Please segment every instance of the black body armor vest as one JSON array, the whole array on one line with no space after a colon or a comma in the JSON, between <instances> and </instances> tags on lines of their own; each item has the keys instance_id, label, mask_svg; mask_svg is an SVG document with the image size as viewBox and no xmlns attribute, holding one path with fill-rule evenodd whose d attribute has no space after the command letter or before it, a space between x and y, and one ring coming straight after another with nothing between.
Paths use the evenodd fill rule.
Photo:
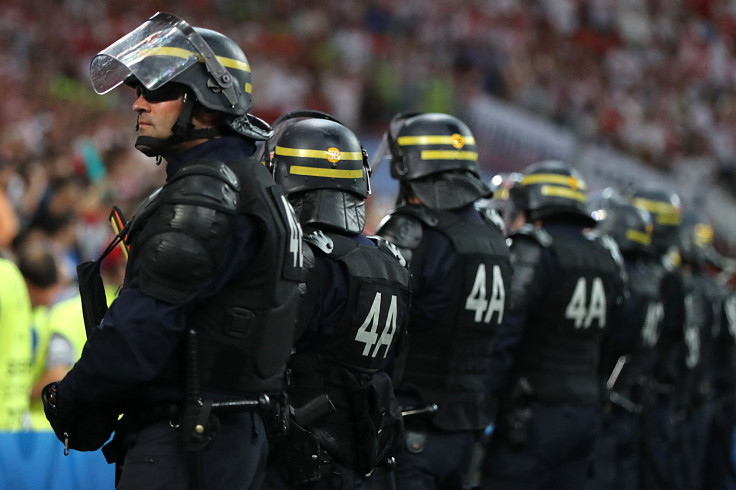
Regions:
<instances>
[{"instance_id":1,"label":"black body armor vest","mask_svg":"<svg viewBox=\"0 0 736 490\"><path fill-rule=\"evenodd\" d=\"M201 390L226 393L230 396L280 392L284 387L286 362L289 356L294 332L299 294L298 285L302 275L301 230L285 197L266 170L255 158L232 163L208 162L215 166L227 166L238 178L239 207L234 212L246 215L257 224L261 245L245 271L226 284L216 295L201 301L193 300L186 304L186 322L188 328L194 327L197 333L197 363ZM166 186L135 216L131 230L131 253L128 271L135 271L136 249L141 237L146 236L146 227L165 218L157 217L164 205L160 201L167 191ZM152 385L166 387L183 387L186 368L186 342L182 341ZM132 280L155 296L158 289L156 281L134 276ZM216 207L191 214L205 216L222 211ZM195 215L191 227L197 227ZM193 236L201 230L189 230ZM188 230L179 230L183 237Z\"/></svg>"},{"instance_id":2,"label":"black body armor vest","mask_svg":"<svg viewBox=\"0 0 736 490\"><path fill-rule=\"evenodd\" d=\"M660 282L664 270L653 263L642 260L636 260L627 266L627 284L629 296L622 321L626 323L619 328L631 328L630 347L626 354L628 358L623 367L615 387L619 391L630 394L635 385L651 378L655 364L654 359L655 351L659 340L664 312L660 291ZM606 369L614 367L612 361Z\"/></svg>"},{"instance_id":3,"label":"black body armor vest","mask_svg":"<svg viewBox=\"0 0 736 490\"><path fill-rule=\"evenodd\" d=\"M289 362L292 382L289 391L293 403L297 406L303 405L322 393L326 393L336 408L335 412L312 423L308 428L320 437L322 444L334 458L346 466L362 471L370 471L373 463L367 461L378 457L384 451L396 450L395 445L403 440L403 426L390 379L383 370L401 344L409 314L410 298L409 270L388 249L388 243L378 243L376 247L363 245L341 234L313 231L305 235L305 241L315 255L339 262L348 275L347 301L337 329L321 338L315 350L294 353Z\"/></svg>"},{"instance_id":4,"label":"black body armor vest","mask_svg":"<svg viewBox=\"0 0 736 490\"><path fill-rule=\"evenodd\" d=\"M349 296L337 333L324 339L318 353L350 368L365 372L374 372L381 367L398 342L407 319L410 298L409 285L409 271L397 259L378 247L362 246L349 238L335 233L326 233L333 245L333 250L326 256L341 263L349 274ZM314 254L321 253L319 248L313 247Z\"/></svg>"},{"instance_id":5,"label":"black body armor vest","mask_svg":"<svg viewBox=\"0 0 736 490\"><path fill-rule=\"evenodd\" d=\"M612 256L611 251L595 238L582 242L547 229L552 238L549 248L554 255L559 268L558 276L553 279L550 294L530 311L522 343L519 347L517 366L519 373L527 378L536 397L546 402L569 402L591 404L599 403L599 348L603 333L613 320L617 297L616 282L619 275L619 266Z\"/></svg>"},{"instance_id":6,"label":"black body armor vest","mask_svg":"<svg viewBox=\"0 0 736 490\"><path fill-rule=\"evenodd\" d=\"M395 214L413 214L417 210L421 212L417 217L425 227L434 228L449 239L457 255L454 292L444 317L437 318L433 329L410 332L408 340L409 345L401 385L420 394L425 402L438 404L438 410L433 419L433 424L443 430L478 430L491 423L492 407L486 393L485 382L492 346L508 305L507 291L510 285L511 270L508 247L501 231L495 224L486 221L470 222L463 220L454 212L423 209L407 206L394 210ZM422 256L432 254L433 250L425 250L421 242L410 265L413 273L421 276ZM427 213L432 215L430 220L425 219Z\"/></svg>"}]
</instances>

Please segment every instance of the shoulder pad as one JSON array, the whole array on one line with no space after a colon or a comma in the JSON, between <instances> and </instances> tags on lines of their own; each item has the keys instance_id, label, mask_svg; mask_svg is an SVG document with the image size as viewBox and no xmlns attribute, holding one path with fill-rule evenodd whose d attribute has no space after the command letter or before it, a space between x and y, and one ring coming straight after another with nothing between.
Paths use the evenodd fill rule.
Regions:
<instances>
[{"instance_id":1,"label":"shoulder pad","mask_svg":"<svg viewBox=\"0 0 736 490\"><path fill-rule=\"evenodd\" d=\"M413 216L401 213L390 213L380 222L375 233L403 249L411 250L417 248L422 239L423 235L422 223Z\"/></svg>"},{"instance_id":2,"label":"shoulder pad","mask_svg":"<svg viewBox=\"0 0 736 490\"><path fill-rule=\"evenodd\" d=\"M223 162L217 160L199 159L188 164L169 179L163 189L165 202L173 202L190 203L226 212L236 212L239 208L240 197L239 193L241 188L237 175Z\"/></svg>"},{"instance_id":3,"label":"shoulder pad","mask_svg":"<svg viewBox=\"0 0 736 490\"><path fill-rule=\"evenodd\" d=\"M327 255L331 254L334 250L334 241L330 237L326 235L320 230L314 230L309 233L305 234L303 238L304 240L317 248Z\"/></svg>"},{"instance_id":4,"label":"shoulder pad","mask_svg":"<svg viewBox=\"0 0 736 490\"><path fill-rule=\"evenodd\" d=\"M407 266L407 261L406 259L397 246L384 238L380 236L374 236L376 235L367 237L374 242L379 249L384 251L398 260L401 265L405 267Z\"/></svg>"},{"instance_id":5,"label":"shoulder pad","mask_svg":"<svg viewBox=\"0 0 736 490\"><path fill-rule=\"evenodd\" d=\"M543 228L537 227L532 224L525 224L513 233L510 238L513 239L516 237L521 236L529 237L536 241L543 247L548 247L552 245L553 239L551 235L545 230Z\"/></svg>"},{"instance_id":6,"label":"shoulder pad","mask_svg":"<svg viewBox=\"0 0 736 490\"><path fill-rule=\"evenodd\" d=\"M159 187L154 191L140 203L135 213L130 220L130 227L128 231L128 237L132 236L138 232L140 227L146 222L146 219L156 208L155 204L162 191L163 187Z\"/></svg>"},{"instance_id":7,"label":"shoulder pad","mask_svg":"<svg viewBox=\"0 0 736 490\"><path fill-rule=\"evenodd\" d=\"M211 280L221 266L231 242L232 227L240 206L239 182L234 173L223 162L199 160L185 167L169 180L162 189L149 218L145 221L139 234L133 237L134 242L131 246L140 264L140 271L136 279L142 290L151 296L173 303L184 303Z\"/></svg>"}]
</instances>

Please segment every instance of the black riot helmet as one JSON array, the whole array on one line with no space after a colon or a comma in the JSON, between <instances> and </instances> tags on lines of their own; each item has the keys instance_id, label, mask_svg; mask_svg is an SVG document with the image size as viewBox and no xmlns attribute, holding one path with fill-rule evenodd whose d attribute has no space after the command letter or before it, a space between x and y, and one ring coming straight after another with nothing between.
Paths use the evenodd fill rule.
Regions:
<instances>
[{"instance_id":1,"label":"black riot helmet","mask_svg":"<svg viewBox=\"0 0 736 490\"><path fill-rule=\"evenodd\" d=\"M454 116L440 113L402 113L396 115L390 123L386 137L391 154L391 176L405 185L422 204L434 209L455 209L483 198L490 197L492 193L486 184L482 182L479 176L478 155L474 136L466 124Z\"/></svg>"},{"instance_id":2,"label":"black riot helmet","mask_svg":"<svg viewBox=\"0 0 736 490\"><path fill-rule=\"evenodd\" d=\"M646 182L623 189L621 193L636 206L647 211L652 215L653 221L652 246L655 254L660 255L664 254L677 245L679 230L682 220L682 211L680 198L677 193L662 185L657 183Z\"/></svg>"},{"instance_id":3,"label":"black riot helmet","mask_svg":"<svg viewBox=\"0 0 736 490\"><path fill-rule=\"evenodd\" d=\"M583 226L590 227L595 226L596 222L589 214L587 206L587 186L579 172L566 163L555 160L545 160L533 164L525 169L518 191L513 193L518 207L526 212L528 220L533 221L551 218L561 218L580 223Z\"/></svg>"},{"instance_id":4,"label":"black riot helmet","mask_svg":"<svg viewBox=\"0 0 736 490\"><path fill-rule=\"evenodd\" d=\"M275 180L282 188L295 209L302 225L312 224L325 226L334 230L355 233L362 233L365 223L365 200L370 192L370 169L367 159L367 154L355 134L335 118L319 111L296 111L281 116L274 124L274 136L265 146L264 163L271 168Z\"/></svg>"},{"instance_id":5,"label":"black riot helmet","mask_svg":"<svg viewBox=\"0 0 736 490\"><path fill-rule=\"evenodd\" d=\"M717 254L713 248L713 243L714 233L713 228L709 221L701 214L693 211L683 212L681 225L678 231L678 240L677 244L678 252L683 263L687 264L700 269L705 268Z\"/></svg>"},{"instance_id":6,"label":"black riot helmet","mask_svg":"<svg viewBox=\"0 0 736 490\"><path fill-rule=\"evenodd\" d=\"M588 194L588 206L591 215L597 222L597 230L610 236L617 244L623 255L651 255L652 251L651 245L652 241L653 221L651 214L647 211L635 206L618 192L610 187Z\"/></svg>"},{"instance_id":7,"label":"black riot helmet","mask_svg":"<svg viewBox=\"0 0 736 490\"><path fill-rule=\"evenodd\" d=\"M252 87L250 66L244 53L234 41L220 33L212 30L192 26L172 14L158 12L140 26L100 52L91 61L90 74L94 90L99 94L105 94L123 83L136 87L140 85L147 91L154 92L171 83L186 87L191 91L191 97L185 99L185 106L174 128L174 139L168 143L215 136L220 133L204 130L194 130L190 129L193 106L195 102L207 108L224 114L224 121L229 130L256 140L264 140L271 136L270 127L263 121L248 113L252 106ZM163 143L152 141L153 150L150 154L161 154L157 147Z\"/></svg>"}]
</instances>

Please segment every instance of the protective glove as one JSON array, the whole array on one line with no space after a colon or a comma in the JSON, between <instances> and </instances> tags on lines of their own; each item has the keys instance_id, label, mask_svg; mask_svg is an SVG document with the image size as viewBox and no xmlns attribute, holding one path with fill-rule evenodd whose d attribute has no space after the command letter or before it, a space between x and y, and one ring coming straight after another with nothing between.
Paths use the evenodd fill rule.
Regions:
<instances>
[{"instance_id":1,"label":"protective glove","mask_svg":"<svg viewBox=\"0 0 736 490\"><path fill-rule=\"evenodd\" d=\"M72 404L59 400L57 386L57 382L53 382L44 387L42 394L42 398L45 414L54 432L59 440L64 443L64 453L68 454L69 449L81 451L94 451L100 448L110 437L114 429L117 418L117 414L104 410L97 409L93 407L76 407Z\"/></svg>"}]
</instances>

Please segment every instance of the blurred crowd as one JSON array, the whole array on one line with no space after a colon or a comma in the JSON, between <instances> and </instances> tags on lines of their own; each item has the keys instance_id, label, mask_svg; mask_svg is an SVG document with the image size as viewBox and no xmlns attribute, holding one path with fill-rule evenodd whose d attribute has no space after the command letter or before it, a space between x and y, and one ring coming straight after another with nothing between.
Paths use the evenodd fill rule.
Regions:
<instances>
[{"instance_id":1,"label":"blurred crowd","mask_svg":"<svg viewBox=\"0 0 736 490\"><path fill-rule=\"evenodd\" d=\"M156 0L145 3L4 0L0 6L0 89L4 95L0 118L0 246L6 250L32 227L56 231L65 222L74 222L84 235L82 254L95 255L104 241L102 228L97 226L113 202L132 214L134 204L163 181L163 171L132 149L131 97L94 94L88 80L88 65L93 55L157 11L166 11L228 33L244 48L253 69L255 114L270 122L288 110L306 107L330 112L360 134L381 134L390 115L403 110L434 111L461 114L469 100L479 92L498 97L573 130L579 138L621 150L661 169L679 157L701 158L718 166L725 184L731 182L736 151L736 2L728 0L525 0L423 1L277 0L272 2Z\"/></svg>"}]
</instances>

